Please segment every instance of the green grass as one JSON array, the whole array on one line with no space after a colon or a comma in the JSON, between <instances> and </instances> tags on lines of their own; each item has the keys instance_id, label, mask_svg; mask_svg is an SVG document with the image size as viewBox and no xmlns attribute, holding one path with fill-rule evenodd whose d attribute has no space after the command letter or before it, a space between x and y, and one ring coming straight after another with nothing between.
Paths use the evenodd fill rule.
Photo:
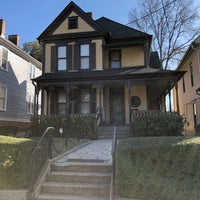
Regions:
<instances>
[{"instance_id":1,"label":"green grass","mask_svg":"<svg viewBox=\"0 0 200 200\"><path fill-rule=\"evenodd\" d=\"M116 154L117 164L117 179L120 196L135 198L146 200L199 200L200 194L200 137L148 137L142 138L134 138L123 140L118 143Z\"/></svg>"}]
</instances>

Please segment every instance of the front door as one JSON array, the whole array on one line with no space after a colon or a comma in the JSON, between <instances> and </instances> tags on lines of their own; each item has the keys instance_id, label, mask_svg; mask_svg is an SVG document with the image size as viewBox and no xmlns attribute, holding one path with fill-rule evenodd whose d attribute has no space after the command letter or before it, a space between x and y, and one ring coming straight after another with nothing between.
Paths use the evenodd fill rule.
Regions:
<instances>
[{"instance_id":1,"label":"front door","mask_svg":"<svg viewBox=\"0 0 200 200\"><path fill-rule=\"evenodd\" d=\"M124 98L124 87L116 88L112 87L114 88L110 88L110 118L111 124L123 124L125 121L125 116L124 111L125 113Z\"/></svg>"}]
</instances>

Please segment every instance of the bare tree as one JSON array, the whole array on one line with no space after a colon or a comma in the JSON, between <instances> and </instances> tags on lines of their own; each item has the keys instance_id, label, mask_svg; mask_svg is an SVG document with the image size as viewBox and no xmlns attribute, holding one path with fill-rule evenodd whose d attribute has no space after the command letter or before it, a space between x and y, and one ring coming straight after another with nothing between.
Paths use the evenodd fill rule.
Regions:
<instances>
[{"instance_id":1,"label":"bare tree","mask_svg":"<svg viewBox=\"0 0 200 200\"><path fill-rule=\"evenodd\" d=\"M179 61L181 57L188 47L188 46L200 33L200 25L196 23L199 18L197 12L197 8L194 8L193 4L193 0L140 0L139 7L132 9L129 13L129 24L133 27L153 35L152 47L154 51L158 51L160 57L160 61L162 64L164 69L169 69L171 64L172 64L176 61Z\"/></svg>"}]
</instances>

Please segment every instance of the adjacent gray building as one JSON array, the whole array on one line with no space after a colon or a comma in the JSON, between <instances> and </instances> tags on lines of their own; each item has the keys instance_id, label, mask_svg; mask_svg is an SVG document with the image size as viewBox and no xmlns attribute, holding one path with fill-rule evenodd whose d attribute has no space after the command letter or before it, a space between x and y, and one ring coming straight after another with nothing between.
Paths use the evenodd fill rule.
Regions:
<instances>
[{"instance_id":1,"label":"adjacent gray building","mask_svg":"<svg viewBox=\"0 0 200 200\"><path fill-rule=\"evenodd\" d=\"M7 40L5 35L6 27L5 21L2 19L0 19L0 125L12 125L20 127L25 127L30 124L31 115L33 115L34 107L34 95L35 89L32 83L31 79L41 75L42 64L19 48L19 35L9 35Z\"/></svg>"}]
</instances>

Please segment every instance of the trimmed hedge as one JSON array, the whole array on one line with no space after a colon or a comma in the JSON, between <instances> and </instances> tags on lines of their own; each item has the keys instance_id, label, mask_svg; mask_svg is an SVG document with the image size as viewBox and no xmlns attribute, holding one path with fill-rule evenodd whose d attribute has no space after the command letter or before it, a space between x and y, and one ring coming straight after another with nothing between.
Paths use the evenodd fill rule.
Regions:
<instances>
[{"instance_id":1,"label":"trimmed hedge","mask_svg":"<svg viewBox=\"0 0 200 200\"><path fill-rule=\"evenodd\" d=\"M45 116L41 116L37 118L33 118L32 121L33 126L32 127L29 131L28 136L40 136L44 132L47 127L53 127L56 129L53 136L60 136L58 129L63 128L64 129L63 136L67 137L85 139L96 139L96 133L94 125L95 119L95 115L89 114L91 115L71 115L67 117L64 117L60 115Z\"/></svg>"},{"instance_id":2,"label":"trimmed hedge","mask_svg":"<svg viewBox=\"0 0 200 200\"><path fill-rule=\"evenodd\" d=\"M117 172L117 181L120 196L132 198L136 199L149 200L198 200L200 196L200 172L199 168L200 164L200 137L138 137L119 141L116 151Z\"/></svg>"},{"instance_id":3,"label":"trimmed hedge","mask_svg":"<svg viewBox=\"0 0 200 200\"><path fill-rule=\"evenodd\" d=\"M31 182L32 169L31 154L35 146L35 141L28 139L22 139L10 137L2 136L0 136L0 153L1 151L0 158L0 189L8 189L6 188L13 189L20 189L24 188L24 189L29 187Z\"/></svg>"},{"instance_id":4,"label":"trimmed hedge","mask_svg":"<svg viewBox=\"0 0 200 200\"><path fill-rule=\"evenodd\" d=\"M133 116L132 120L132 124L133 134L135 136L140 136L138 137L145 136L180 136L183 130L184 125L184 121L182 116L181 115L159 114L161 115L151 115L137 116Z\"/></svg>"}]
</instances>

